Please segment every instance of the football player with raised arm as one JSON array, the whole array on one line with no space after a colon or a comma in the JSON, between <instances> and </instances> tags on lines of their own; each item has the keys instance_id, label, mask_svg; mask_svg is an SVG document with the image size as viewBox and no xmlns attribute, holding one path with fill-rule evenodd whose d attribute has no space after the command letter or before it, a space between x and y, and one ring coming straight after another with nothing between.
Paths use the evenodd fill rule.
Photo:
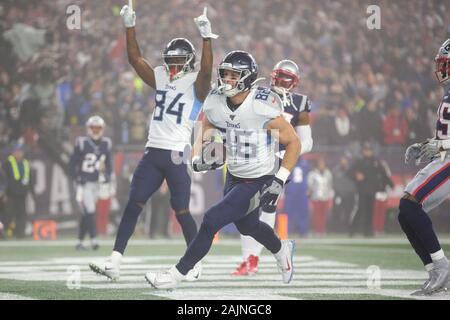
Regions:
<instances>
[{"instance_id":1,"label":"football player with raised arm","mask_svg":"<svg viewBox=\"0 0 450 320\"><path fill-rule=\"evenodd\" d=\"M162 55L164 64L153 68L142 56L137 43L135 30L136 16L133 6L132 0L128 4L123 7L120 13L126 28L127 53L129 62L136 72L146 84L156 90L155 106L149 128L148 140L145 147L145 151L134 173L131 184L128 202L124 211L118 230L112 254L104 261L98 263L94 262L89 265L93 271L114 280L119 278L120 272L120 263L129 239L133 233L139 216L146 202L166 179L170 192L170 202L183 233L186 243L190 243L197 233L197 227L189 211L191 178L188 173L186 161L178 163L172 159L183 158L183 153L190 148L191 133L203 102L210 91L213 59L211 40L219 37L211 32L211 25L207 17L207 11L206 6L202 15L194 19L203 39L202 54L199 71L194 71L194 65L196 58L195 50L191 42L183 38L177 38L170 41L164 50ZM202 267L199 263L193 270L191 280L197 280Z\"/></svg>"},{"instance_id":2,"label":"football player with raised arm","mask_svg":"<svg viewBox=\"0 0 450 320\"><path fill-rule=\"evenodd\" d=\"M264 245L275 256L284 283L289 283L293 275L293 267L294 240L280 240L271 227L259 219L260 210L275 206L285 183L299 156L301 147L300 141L293 128L282 116L282 108L280 98L269 89L259 89L255 87L258 70L256 62L249 53L242 51L233 51L228 53L218 67L218 88L210 93L204 104L203 132L194 145L193 171L213 170L224 163L208 162L202 149L202 141L208 141L216 129L221 132L226 150L227 174L223 200L212 207L205 213L199 232L177 264L166 271L146 273L145 278L155 289L165 289L177 287L180 281L186 280L186 275L210 250L215 233L229 223L234 223L241 234L249 235ZM286 152L280 167L276 156L277 142L286 146Z\"/></svg>"},{"instance_id":3,"label":"football player with raised arm","mask_svg":"<svg viewBox=\"0 0 450 320\"><path fill-rule=\"evenodd\" d=\"M300 73L299 68L295 62L291 60L280 60L274 67L271 76L270 88L279 95L283 103L283 117L293 126L297 133L302 144L301 155L307 153L312 149L313 141L311 131L309 116L311 105L309 98L305 95L293 92L291 91L299 84L300 78ZM233 275L243 276L256 274L258 270L259 257L264 246L250 236L241 235L241 240L243 260L232 274ZM276 208L272 208L271 212L262 211L260 217L261 221L265 222L273 228L275 224L276 214ZM285 153L284 146L280 146L280 152L276 154L282 159Z\"/></svg>"},{"instance_id":4,"label":"football player with raised arm","mask_svg":"<svg viewBox=\"0 0 450 320\"><path fill-rule=\"evenodd\" d=\"M450 193L450 148L450 91L448 87L437 111L438 118L437 120L435 136L422 143L415 143L407 148L405 156L405 163L413 163L428 162L428 165L421 169L405 188L405 193L400 201L398 219L401 227L415 251L422 261L429 276L421 288L413 293L413 295L430 295L450 287L450 264L442 249L429 217L428 212L446 200ZM450 78L450 39L447 39L441 46L435 59L436 67L436 75L440 83L446 83Z\"/></svg>"}]
</instances>

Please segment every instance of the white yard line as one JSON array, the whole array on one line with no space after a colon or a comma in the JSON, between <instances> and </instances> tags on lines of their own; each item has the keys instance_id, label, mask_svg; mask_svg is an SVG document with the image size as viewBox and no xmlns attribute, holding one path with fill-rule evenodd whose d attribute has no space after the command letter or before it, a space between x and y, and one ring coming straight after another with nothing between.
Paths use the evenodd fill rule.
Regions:
<instances>
[{"instance_id":1,"label":"white yard line","mask_svg":"<svg viewBox=\"0 0 450 320\"><path fill-rule=\"evenodd\" d=\"M326 244L333 245L338 244L363 245L398 244L409 244L406 238L402 237L385 238L373 238L369 239L365 238L300 238L296 240L299 245L306 244ZM43 247L48 246L52 247L65 246L73 247L77 241L73 240L36 241L29 240L9 240L0 242L0 248L5 247ZM129 245L138 246L145 246L176 245L185 244L184 240L180 239L175 239L165 240L163 239L157 240L137 239L135 240L130 240ZM220 239L216 245L223 245L240 246L241 244L239 239ZM115 243L113 239L108 239L106 240L99 240L99 245L111 246ZM448 237L440 237L440 244L450 244L450 238Z\"/></svg>"},{"instance_id":2,"label":"white yard line","mask_svg":"<svg viewBox=\"0 0 450 320\"><path fill-rule=\"evenodd\" d=\"M241 258L235 255L210 255L205 258L203 264L203 274L198 282L183 282L178 289L170 291L165 290L161 291L152 289L144 280L144 271L166 269L174 264L178 260L178 256L155 256L143 257L131 256L124 259L120 281L112 282L101 276L95 274L88 269L88 262L102 257L59 258L42 261L12 261L0 263L0 287L2 279L33 281L53 281L66 282L71 274L71 266L76 266L80 272L79 276L81 288L94 289L121 289L128 290L132 289L141 290L137 294L150 294L173 299L187 299L191 300L212 299L223 300L298 299L298 295L318 294L337 295L356 295L360 294L375 295L398 298L418 298L410 296L411 291L406 289L398 290L389 287L410 285L418 288L423 282L426 276L425 271L380 269L380 281L381 289L370 289L367 285L367 271L365 267L349 263L344 263L331 260L323 260L308 256L297 256L293 259L296 270L293 281L288 285L283 284L272 256L266 255L261 257L259 271L256 276L248 277L238 277L229 275L237 265ZM436 299L450 299L450 294L440 297L432 296ZM0 297L13 298L18 295L7 296L0 293Z\"/></svg>"},{"instance_id":3,"label":"white yard line","mask_svg":"<svg viewBox=\"0 0 450 320\"><path fill-rule=\"evenodd\" d=\"M3 292L0 292L0 300L35 300L32 298L20 295Z\"/></svg>"}]
</instances>

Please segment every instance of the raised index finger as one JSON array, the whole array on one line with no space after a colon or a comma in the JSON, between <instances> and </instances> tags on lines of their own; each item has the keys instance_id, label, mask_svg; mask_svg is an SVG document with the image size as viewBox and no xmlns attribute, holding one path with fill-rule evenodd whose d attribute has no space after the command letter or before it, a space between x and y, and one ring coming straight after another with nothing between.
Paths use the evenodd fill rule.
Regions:
<instances>
[{"instance_id":1,"label":"raised index finger","mask_svg":"<svg viewBox=\"0 0 450 320\"><path fill-rule=\"evenodd\" d=\"M132 11L133 9L133 0L128 0L128 6Z\"/></svg>"},{"instance_id":2,"label":"raised index finger","mask_svg":"<svg viewBox=\"0 0 450 320\"><path fill-rule=\"evenodd\" d=\"M207 14L207 7L205 6L203 11L203 15L206 16ZM131 1L132 0L130 0L130 1Z\"/></svg>"}]
</instances>

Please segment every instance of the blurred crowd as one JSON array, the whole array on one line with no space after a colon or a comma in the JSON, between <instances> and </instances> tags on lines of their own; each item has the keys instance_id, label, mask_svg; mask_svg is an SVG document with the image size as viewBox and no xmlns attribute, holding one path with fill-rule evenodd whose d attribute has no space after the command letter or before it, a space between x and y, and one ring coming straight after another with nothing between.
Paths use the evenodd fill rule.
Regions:
<instances>
[{"instance_id":1,"label":"blurred crowd","mask_svg":"<svg viewBox=\"0 0 450 320\"><path fill-rule=\"evenodd\" d=\"M446 10L444 1L401 0L377 2L381 10L381 30L371 30L366 27L368 1L355 0L333 1L317 0L299 1L271 0L228 0L208 3L208 12L214 31L220 35L214 46L215 66L228 50L241 49L252 52L260 67L260 75L268 79L273 66L279 59L290 58L297 62L301 70L300 92L309 95L312 101L313 135L316 147L370 141L389 146L400 146L432 136L437 106L442 96L442 90L434 77L434 56L441 43L448 37L449 28L445 20ZM46 134L57 141L71 141L80 131L91 114L100 114L108 125L107 133L116 144L134 144L142 146L146 139L149 116L153 107L153 92L138 79L127 62L124 27L118 13L125 1L49 0L36 1L20 0L7 0L0 3L0 147L23 136L30 145ZM175 37L185 37L191 40L197 49L197 61L200 60L201 40L192 18L201 14L205 1L155 0L150 2L136 1L138 41L143 54L152 65L162 64L161 52L169 40ZM67 7L74 4L81 8L81 28L70 30L67 26Z\"/></svg>"}]
</instances>

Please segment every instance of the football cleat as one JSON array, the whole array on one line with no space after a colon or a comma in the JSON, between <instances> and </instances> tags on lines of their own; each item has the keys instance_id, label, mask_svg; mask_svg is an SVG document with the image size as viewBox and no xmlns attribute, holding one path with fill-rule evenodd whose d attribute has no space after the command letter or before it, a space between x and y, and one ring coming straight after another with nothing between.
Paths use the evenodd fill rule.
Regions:
<instances>
[{"instance_id":1,"label":"football cleat","mask_svg":"<svg viewBox=\"0 0 450 320\"><path fill-rule=\"evenodd\" d=\"M432 276L433 271L432 269L429 273L429 277L424 283L420 289L415 291L412 293L410 294L413 296L422 296L426 295L426 293L425 289L428 285L430 281Z\"/></svg>"},{"instance_id":2,"label":"football cleat","mask_svg":"<svg viewBox=\"0 0 450 320\"><path fill-rule=\"evenodd\" d=\"M247 265L247 261L243 261L243 262L239 264L239 265L236 269L232 274L233 275L239 276L243 276L248 275Z\"/></svg>"},{"instance_id":3,"label":"football cleat","mask_svg":"<svg viewBox=\"0 0 450 320\"><path fill-rule=\"evenodd\" d=\"M154 289L171 289L176 288L183 279L186 280L186 276L184 276L177 270L175 266L165 271L152 272L148 272L144 275L146 280Z\"/></svg>"},{"instance_id":4,"label":"football cleat","mask_svg":"<svg viewBox=\"0 0 450 320\"><path fill-rule=\"evenodd\" d=\"M255 275L258 271L258 267L259 257L254 255L250 255L247 259L247 267L248 275Z\"/></svg>"},{"instance_id":5,"label":"football cleat","mask_svg":"<svg viewBox=\"0 0 450 320\"><path fill-rule=\"evenodd\" d=\"M84 244L79 243L75 246L75 249L78 251L84 251L88 249L83 245Z\"/></svg>"},{"instance_id":6,"label":"football cleat","mask_svg":"<svg viewBox=\"0 0 450 320\"><path fill-rule=\"evenodd\" d=\"M295 240L282 240L281 243L282 245L280 251L274 255L277 261L278 268L281 272L283 283L289 284L292 279L294 270L293 261L293 257L295 246Z\"/></svg>"},{"instance_id":7,"label":"football cleat","mask_svg":"<svg viewBox=\"0 0 450 320\"><path fill-rule=\"evenodd\" d=\"M202 273L202 266L201 262L199 262L187 273L186 277L186 281L191 282L198 281Z\"/></svg>"},{"instance_id":8,"label":"football cleat","mask_svg":"<svg viewBox=\"0 0 450 320\"><path fill-rule=\"evenodd\" d=\"M431 277L429 282L424 288L425 294L430 295L437 291L442 290L449 280L450 276L450 262L445 258L434 262L434 267L431 272Z\"/></svg>"},{"instance_id":9,"label":"football cleat","mask_svg":"<svg viewBox=\"0 0 450 320\"><path fill-rule=\"evenodd\" d=\"M95 262L89 263L89 266L91 270L95 273L102 275L114 281L118 280L120 276L120 268L119 266L112 263L111 258L109 258L104 261L99 263Z\"/></svg>"}]
</instances>

